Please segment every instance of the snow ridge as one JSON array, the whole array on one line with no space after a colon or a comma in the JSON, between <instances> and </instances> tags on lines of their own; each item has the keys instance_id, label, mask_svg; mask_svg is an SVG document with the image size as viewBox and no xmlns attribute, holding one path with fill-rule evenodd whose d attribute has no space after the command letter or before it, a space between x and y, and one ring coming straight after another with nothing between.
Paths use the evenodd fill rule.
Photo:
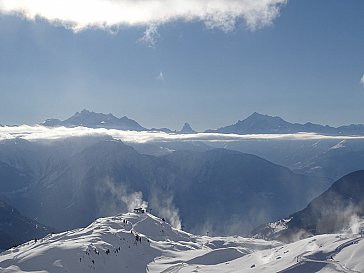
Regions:
<instances>
[{"instance_id":1,"label":"snow ridge","mask_svg":"<svg viewBox=\"0 0 364 273\"><path fill-rule=\"evenodd\" d=\"M34 240L1 253L0 258L0 272L8 273L13 272L25 273L36 272L47 273L75 272L79 273L88 272L124 272L128 273L149 272L210 272L323 272L364 272L364 263L362 257L364 250L364 241L359 234L341 234L319 235L289 244L252 238L243 238L238 236L222 237L196 236L173 228L167 222L148 213L128 213L112 217L100 218L87 227L56 234L51 234L40 240Z\"/></svg>"}]
</instances>

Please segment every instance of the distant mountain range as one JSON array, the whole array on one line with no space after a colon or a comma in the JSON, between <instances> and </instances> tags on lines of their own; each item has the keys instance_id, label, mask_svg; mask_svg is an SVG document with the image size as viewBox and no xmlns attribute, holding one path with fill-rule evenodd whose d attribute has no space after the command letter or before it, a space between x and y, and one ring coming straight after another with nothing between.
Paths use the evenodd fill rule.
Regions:
<instances>
[{"instance_id":1,"label":"distant mountain range","mask_svg":"<svg viewBox=\"0 0 364 273\"><path fill-rule=\"evenodd\" d=\"M205 133L218 133L241 134L281 134L305 132L332 135L364 135L364 124L353 124L345 126L335 127L321 125L308 122L304 124L292 123L286 121L279 117L260 114L255 112L244 120L240 120L234 124L215 129L206 130ZM118 118L111 114L96 113L87 110L83 110L78 112L71 117L63 121L56 119L47 119L42 125L50 127L55 127L60 126L71 127L82 126L92 128L104 128L124 130L145 131L162 131L168 133L180 133L185 134L196 133L187 122L179 132L168 128L156 128L148 129L142 126L137 122L125 116L120 118Z\"/></svg>"},{"instance_id":2,"label":"distant mountain range","mask_svg":"<svg viewBox=\"0 0 364 273\"><path fill-rule=\"evenodd\" d=\"M135 121L125 116L121 118L118 118L111 114L107 114L91 112L87 110L82 110L81 112L77 112L71 117L63 121L56 119L47 119L42 125L50 127L55 127L59 126L72 127L82 126L92 128L108 128L124 130L144 131L148 130Z\"/></svg>"},{"instance_id":3,"label":"distant mountain range","mask_svg":"<svg viewBox=\"0 0 364 273\"><path fill-rule=\"evenodd\" d=\"M85 109L80 112L76 112L73 116L65 120L53 119L53 118L45 120L41 125L49 127L57 127L61 126L68 127L74 127L81 126L91 128L102 128L123 130L142 131L162 131L168 133L180 133L185 134L196 133L187 122L186 122L180 131L174 131L167 128L155 128L149 129L145 128L138 123L134 120L130 119L126 116L119 118L116 117L110 113L109 114L97 113Z\"/></svg>"},{"instance_id":4,"label":"distant mountain range","mask_svg":"<svg viewBox=\"0 0 364 273\"><path fill-rule=\"evenodd\" d=\"M353 124L348 126L333 127L326 125L325 126L308 122L304 124L295 123L291 123L286 121L279 117L275 116L263 115L255 112L247 118L232 125L222 127L216 130L207 130L206 132L224 133L245 134L282 134L304 132L309 132L322 134L337 135L341 135L364 134L364 125L360 124L356 125Z\"/></svg>"},{"instance_id":5,"label":"distant mountain range","mask_svg":"<svg viewBox=\"0 0 364 273\"><path fill-rule=\"evenodd\" d=\"M289 216L287 220L282 220L264 225L256 229L253 233L258 237L270 239L276 239L288 241L319 234L334 233L339 233L344 229L355 228L355 224L358 226L360 218L364 218L364 170L360 170L346 175L337 181L326 191L310 202L306 208ZM356 233L361 232L357 230Z\"/></svg>"}]
</instances>

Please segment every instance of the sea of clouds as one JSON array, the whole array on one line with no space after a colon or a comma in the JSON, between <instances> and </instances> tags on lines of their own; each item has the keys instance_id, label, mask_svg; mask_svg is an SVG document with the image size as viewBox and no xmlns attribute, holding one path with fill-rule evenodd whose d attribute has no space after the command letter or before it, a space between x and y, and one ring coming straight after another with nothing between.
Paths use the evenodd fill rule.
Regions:
<instances>
[{"instance_id":1,"label":"sea of clouds","mask_svg":"<svg viewBox=\"0 0 364 273\"><path fill-rule=\"evenodd\" d=\"M139 132L135 131L126 131L114 129L77 127L72 128L62 127L58 127L52 128L39 125L32 126L28 125L22 125L18 126L8 126L0 127L0 140L20 138L30 141L47 140L56 140L64 138L76 137L99 136L110 136L115 139L120 140L124 142L135 143L166 142L173 141L195 141L218 142L223 142L247 140L257 140L261 139L272 140L309 140L332 139L344 140L345 139L364 139L364 136L330 136L311 133L276 134L248 134L244 135L234 134L209 133L182 134L159 132L161 131L143 131Z\"/></svg>"}]
</instances>

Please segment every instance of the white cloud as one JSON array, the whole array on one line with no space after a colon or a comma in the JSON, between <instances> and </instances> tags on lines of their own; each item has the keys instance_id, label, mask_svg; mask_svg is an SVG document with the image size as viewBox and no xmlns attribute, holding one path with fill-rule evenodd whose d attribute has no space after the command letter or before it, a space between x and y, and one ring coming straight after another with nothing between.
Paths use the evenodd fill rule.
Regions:
<instances>
[{"instance_id":1,"label":"white cloud","mask_svg":"<svg viewBox=\"0 0 364 273\"><path fill-rule=\"evenodd\" d=\"M90 27L109 28L123 25L130 26L156 26L170 22L179 20L186 21L203 21L208 27L215 28L220 28L226 31L232 29L238 20L242 19L251 30L268 25L279 15L281 6L287 3L287 0L0 0L0 12L4 14L18 14L28 19L43 18L51 22L64 25L71 28L76 31ZM148 37L148 29L146 33Z\"/></svg>"},{"instance_id":2,"label":"white cloud","mask_svg":"<svg viewBox=\"0 0 364 273\"><path fill-rule=\"evenodd\" d=\"M164 79L164 74L162 71L158 74L157 79L158 80L163 81Z\"/></svg>"},{"instance_id":3,"label":"white cloud","mask_svg":"<svg viewBox=\"0 0 364 273\"><path fill-rule=\"evenodd\" d=\"M364 73L360 81L360 83L364 88Z\"/></svg>"},{"instance_id":4,"label":"white cloud","mask_svg":"<svg viewBox=\"0 0 364 273\"><path fill-rule=\"evenodd\" d=\"M195 141L218 142L224 142L244 140L257 140L261 139L282 140L309 140L332 139L342 140L345 139L364 139L364 136L328 136L311 133L281 134L257 134L243 135L231 134L209 133L183 134L171 134L155 131L156 132L149 131L141 132L99 128L95 129L82 127L70 128L60 127L54 128L50 128L42 126L34 126L23 125L19 126L10 126L0 127L0 140L20 138L31 141L48 140L56 140L71 137L102 136L110 136L114 138L125 142L136 143L179 141Z\"/></svg>"},{"instance_id":5,"label":"white cloud","mask_svg":"<svg viewBox=\"0 0 364 273\"><path fill-rule=\"evenodd\" d=\"M155 25L151 25L147 27L144 33L143 37L140 38L139 41L146 44L150 47L154 47L156 44L159 37L159 32L158 34L157 26Z\"/></svg>"}]
</instances>

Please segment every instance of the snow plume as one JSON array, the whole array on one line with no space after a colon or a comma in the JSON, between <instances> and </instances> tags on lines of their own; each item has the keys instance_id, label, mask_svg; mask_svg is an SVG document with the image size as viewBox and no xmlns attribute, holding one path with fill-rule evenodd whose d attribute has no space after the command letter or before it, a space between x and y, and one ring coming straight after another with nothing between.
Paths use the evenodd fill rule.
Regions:
<instances>
[{"instance_id":1,"label":"snow plume","mask_svg":"<svg viewBox=\"0 0 364 273\"><path fill-rule=\"evenodd\" d=\"M293 218L293 224L288 223L289 230L284 230L282 234L277 233L276 236L270 236L269 239L274 239L278 238L280 241L289 242L293 242L318 234L337 233L358 234L364 226L364 219L359 217L362 213L361 205L355 205L349 201L343 199L339 196L334 194L330 196L330 201L324 200L325 204L319 202L315 204L311 203L309 206L309 211L303 211L304 215L295 215ZM294 217L299 217L296 220Z\"/></svg>"},{"instance_id":2,"label":"snow plume","mask_svg":"<svg viewBox=\"0 0 364 273\"><path fill-rule=\"evenodd\" d=\"M364 219L360 218L359 213L360 215L360 210L361 211L359 206L355 206L351 204L350 206L340 212L337 213L341 214L339 215L340 218L344 220L344 224L345 224L343 231L344 232L352 234L359 234L364 226ZM341 215L343 215L344 216L340 216Z\"/></svg>"},{"instance_id":3,"label":"snow plume","mask_svg":"<svg viewBox=\"0 0 364 273\"><path fill-rule=\"evenodd\" d=\"M305 224L312 227L312 224L315 223L315 233L319 234L341 232L339 231L350 233L358 233L360 222L360 215L363 215L363 204L361 201L357 200L346 189L345 194L332 190L323 194L321 198L318 198L311 202L303 216L299 216L303 219L314 219L314 222L310 221L304 221Z\"/></svg>"},{"instance_id":4,"label":"snow plume","mask_svg":"<svg viewBox=\"0 0 364 273\"><path fill-rule=\"evenodd\" d=\"M247 236L254 228L260 225L269 221L270 219L267 213L264 209L252 208L247 215L243 217L238 214L233 214L227 218L223 218L224 225L215 220L213 229L209 230L217 234L228 235L230 234ZM251 221L247 221L248 218Z\"/></svg>"},{"instance_id":5,"label":"snow plume","mask_svg":"<svg viewBox=\"0 0 364 273\"><path fill-rule=\"evenodd\" d=\"M360 217L359 219L358 215L354 214L352 215L351 216L349 224L350 230L350 231L352 234L356 234L360 233L360 226L361 228Z\"/></svg>"},{"instance_id":6,"label":"snow plume","mask_svg":"<svg viewBox=\"0 0 364 273\"><path fill-rule=\"evenodd\" d=\"M173 195L169 193L162 193L161 191L155 190L154 191L151 195L151 199L149 200L150 208L151 208L153 213L156 212L156 215L157 213L159 217L162 217L166 219L174 228L181 229L182 225L179 214L179 210L177 209L173 203Z\"/></svg>"},{"instance_id":7,"label":"snow plume","mask_svg":"<svg viewBox=\"0 0 364 273\"><path fill-rule=\"evenodd\" d=\"M249 29L253 30L271 24L274 19L279 15L281 7L287 3L287 0L171 0L0 0L0 13L7 14L18 14L30 20L38 18L43 18L53 23L60 24L75 31L79 31L87 28L94 27L105 29L121 26L141 26L160 25L176 21L200 21L205 23L208 28L219 28L225 31L233 29L239 20L243 20Z\"/></svg>"},{"instance_id":8,"label":"snow plume","mask_svg":"<svg viewBox=\"0 0 364 273\"><path fill-rule=\"evenodd\" d=\"M361 229L364 225L364 219L360 218L359 213L361 209L357 206L352 205L354 204L349 204L348 206L340 208L341 209L336 208L331 214L328 218L327 214L318 220L318 227L319 233L329 233L338 232L352 234L360 234Z\"/></svg>"},{"instance_id":9,"label":"snow plume","mask_svg":"<svg viewBox=\"0 0 364 273\"><path fill-rule=\"evenodd\" d=\"M295 231L287 234L283 234L285 235L281 237L278 239L283 242L290 243L290 242L294 242L310 237L314 235L310 232L304 229L296 229L298 230L293 230Z\"/></svg>"},{"instance_id":10,"label":"snow plume","mask_svg":"<svg viewBox=\"0 0 364 273\"><path fill-rule=\"evenodd\" d=\"M197 234L210 236L214 236L217 234L214 223L211 222L213 221L205 220L204 223L196 228L192 229L192 232ZM231 234L233 234L232 232Z\"/></svg>"},{"instance_id":11,"label":"snow plume","mask_svg":"<svg viewBox=\"0 0 364 273\"><path fill-rule=\"evenodd\" d=\"M251 208L247 214L243 216L239 213L230 213L226 215L221 215L211 216L209 213L204 223L200 226L192 231L199 234L206 234L207 231L211 235L237 235L248 236L252 230L263 223L267 222L271 219L268 214L266 210L262 208Z\"/></svg>"},{"instance_id":12,"label":"snow plume","mask_svg":"<svg viewBox=\"0 0 364 273\"><path fill-rule=\"evenodd\" d=\"M100 216L110 215L114 215L123 212L132 212L136 208L142 207L144 209L148 207L148 203L143 200L143 196L142 192L128 192L126 184L121 183L117 183L111 178L108 177L103 180L101 180L96 195L99 208Z\"/></svg>"}]
</instances>

